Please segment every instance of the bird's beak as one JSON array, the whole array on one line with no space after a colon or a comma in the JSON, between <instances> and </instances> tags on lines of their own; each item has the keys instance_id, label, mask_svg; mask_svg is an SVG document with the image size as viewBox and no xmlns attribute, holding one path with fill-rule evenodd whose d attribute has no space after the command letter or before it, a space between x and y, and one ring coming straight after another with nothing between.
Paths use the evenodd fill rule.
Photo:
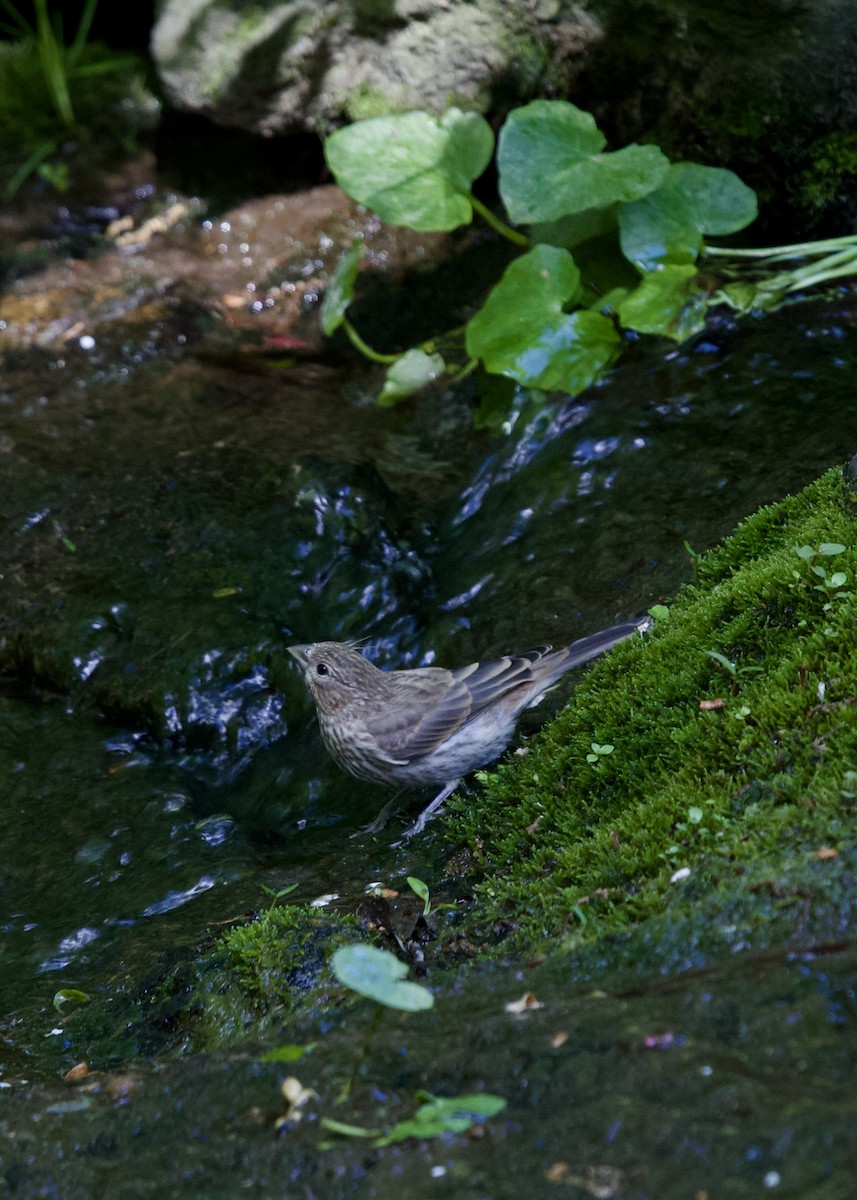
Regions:
<instances>
[{"instance_id":1,"label":"bird's beak","mask_svg":"<svg viewBox=\"0 0 857 1200\"><path fill-rule=\"evenodd\" d=\"M306 668L308 664L308 656L311 649L311 644L297 644L288 647L288 651L298 662L302 669Z\"/></svg>"}]
</instances>

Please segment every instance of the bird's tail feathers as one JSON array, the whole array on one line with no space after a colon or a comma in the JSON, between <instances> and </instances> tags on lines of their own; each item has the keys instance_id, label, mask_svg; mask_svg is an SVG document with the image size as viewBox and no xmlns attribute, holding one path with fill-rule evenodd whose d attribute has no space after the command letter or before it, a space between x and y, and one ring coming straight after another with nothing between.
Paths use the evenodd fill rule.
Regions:
<instances>
[{"instance_id":1,"label":"bird's tail feathers","mask_svg":"<svg viewBox=\"0 0 857 1200\"><path fill-rule=\"evenodd\" d=\"M604 653L620 642L625 640L637 633L645 633L652 625L652 619L648 617L639 620L624 622L572 642L566 649L561 665L562 673L581 665Z\"/></svg>"}]
</instances>

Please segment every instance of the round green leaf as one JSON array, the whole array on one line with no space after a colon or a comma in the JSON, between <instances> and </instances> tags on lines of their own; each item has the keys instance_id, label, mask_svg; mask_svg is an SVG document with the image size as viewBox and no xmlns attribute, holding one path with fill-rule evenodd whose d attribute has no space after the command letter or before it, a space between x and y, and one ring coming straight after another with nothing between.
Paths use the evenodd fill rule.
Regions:
<instances>
[{"instance_id":1,"label":"round green leaf","mask_svg":"<svg viewBox=\"0 0 857 1200\"><path fill-rule=\"evenodd\" d=\"M472 209L468 194L472 181L484 171L493 154L493 131L482 116L451 108L439 120L424 112L393 114L355 123L332 134L325 143L325 158L339 186L357 201L370 207L386 222L423 231L447 231L472 221Z\"/></svg>"},{"instance_id":2,"label":"round green leaf","mask_svg":"<svg viewBox=\"0 0 857 1200\"><path fill-rule=\"evenodd\" d=\"M647 272L637 287L618 304L616 310L623 327L645 333L670 337L680 342L702 329L707 302L705 294L697 285L697 269L693 265L669 264L658 269Z\"/></svg>"},{"instance_id":3,"label":"round green leaf","mask_svg":"<svg viewBox=\"0 0 857 1200\"><path fill-rule=\"evenodd\" d=\"M355 240L347 252L340 256L333 274L330 280L321 305L320 315L323 332L329 337L341 324L346 311L353 297L363 246L361 241Z\"/></svg>"},{"instance_id":4,"label":"round green leaf","mask_svg":"<svg viewBox=\"0 0 857 1200\"><path fill-rule=\"evenodd\" d=\"M691 213L705 234L719 236L730 234L744 228L755 220L758 210L756 193L728 169L716 168L694 163L682 163L671 166L668 178L673 187L678 187Z\"/></svg>"},{"instance_id":5,"label":"round green leaf","mask_svg":"<svg viewBox=\"0 0 857 1200\"><path fill-rule=\"evenodd\" d=\"M384 385L376 400L383 406L392 406L399 400L414 393L443 374L445 369L444 359L438 354L428 354L417 348L412 348L405 353L388 368Z\"/></svg>"},{"instance_id":6,"label":"round green leaf","mask_svg":"<svg viewBox=\"0 0 857 1200\"><path fill-rule=\"evenodd\" d=\"M421 985L403 979L408 972L407 966L390 953L365 944L355 944L338 948L332 956L332 968L338 981L367 997L390 1007L405 1011L420 1011L432 1007L434 1000L432 993Z\"/></svg>"},{"instance_id":7,"label":"round green leaf","mask_svg":"<svg viewBox=\"0 0 857 1200\"><path fill-rule=\"evenodd\" d=\"M757 208L755 193L731 171L690 163L672 165L662 185L643 198L625 205L619 215L621 245L626 257L644 271L660 262L694 262L703 246L703 234L722 235L742 229L756 218Z\"/></svg>"},{"instance_id":8,"label":"round green leaf","mask_svg":"<svg viewBox=\"0 0 857 1200\"><path fill-rule=\"evenodd\" d=\"M530 387L577 393L597 379L618 351L621 342L610 320L596 312L581 310L568 314L563 308L577 296L581 276L569 252L542 243L511 263L483 306L467 326L466 346L471 357L482 359L487 370L510 377Z\"/></svg>"},{"instance_id":9,"label":"round green leaf","mask_svg":"<svg viewBox=\"0 0 857 1200\"><path fill-rule=\"evenodd\" d=\"M511 219L518 223L549 222L568 214L641 197L659 186L670 163L657 147L631 145L615 153L601 153L607 141L595 125L594 117L565 101L538 100L512 111L499 135L497 155L500 193Z\"/></svg>"}]
</instances>

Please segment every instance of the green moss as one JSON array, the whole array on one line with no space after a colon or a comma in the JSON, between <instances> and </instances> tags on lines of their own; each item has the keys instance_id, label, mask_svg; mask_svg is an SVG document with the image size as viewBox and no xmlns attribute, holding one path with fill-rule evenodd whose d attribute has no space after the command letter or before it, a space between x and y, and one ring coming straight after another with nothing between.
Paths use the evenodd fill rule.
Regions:
<instances>
[{"instance_id":1,"label":"green moss","mask_svg":"<svg viewBox=\"0 0 857 1200\"><path fill-rule=\"evenodd\" d=\"M390 95L368 83L361 83L351 90L345 103L346 113L350 121L356 121L370 119L389 113L392 107Z\"/></svg>"},{"instance_id":2,"label":"green moss","mask_svg":"<svg viewBox=\"0 0 857 1200\"><path fill-rule=\"evenodd\" d=\"M755 936L775 924L798 898L821 897L827 887L839 888L835 857L817 856L820 849L844 850L850 845L857 798L857 640L853 635L857 616L857 527L852 496L840 472L834 470L796 496L761 510L742 524L732 537L698 562L697 581L683 589L666 620L649 635L624 643L589 672L566 710L544 731L527 757L506 762L488 781L482 803L457 807L456 831L481 846L484 881L480 887L479 921L510 920L520 945L561 937L578 945L640 928L664 917L703 925L738 907ZM811 560L799 557L794 547L841 542L845 551ZM841 586L827 587L815 569L847 575ZM587 761L593 742L615 746L612 753ZM759 903L757 891L774 888L776 905ZM705 651L714 650L734 664L734 676Z\"/></svg>"},{"instance_id":3,"label":"green moss","mask_svg":"<svg viewBox=\"0 0 857 1200\"><path fill-rule=\"evenodd\" d=\"M796 198L802 207L813 210L823 209L838 200L841 194L848 194L853 187L854 179L857 175L857 132L838 131L826 135L809 147L808 154L811 164L798 174L794 187Z\"/></svg>"},{"instance_id":4,"label":"green moss","mask_svg":"<svg viewBox=\"0 0 857 1200\"><path fill-rule=\"evenodd\" d=\"M266 910L257 920L235 927L224 934L221 943L228 969L232 972L247 997L262 1008L274 1004L292 1007L298 994L306 989L323 968L324 958L322 948L334 929L331 918L299 906L283 905Z\"/></svg>"},{"instance_id":5,"label":"green moss","mask_svg":"<svg viewBox=\"0 0 857 1200\"><path fill-rule=\"evenodd\" d=\"M348 916L327 914L307 907L283 904L267 909L255 920L232 928L222 935L206 958L197 964L192 1001L186 1005L193 1018L187 1025L188 1036L195 1049L211 1049L251 1039L267 1039L285 1023L301 1017L309 1018L342 1002L343 988L336 981L328 965L333 950L345 941L354 941L354 919Z\"/></svg>"}]
</instances>

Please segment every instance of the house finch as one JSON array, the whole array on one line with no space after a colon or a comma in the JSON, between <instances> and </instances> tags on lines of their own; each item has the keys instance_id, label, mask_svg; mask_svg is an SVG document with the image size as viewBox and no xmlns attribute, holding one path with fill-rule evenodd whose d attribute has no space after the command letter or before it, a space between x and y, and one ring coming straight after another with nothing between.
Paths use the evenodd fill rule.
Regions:
<instances>
[{"instance_id":1,"label":"house finch","mask_svg":"<svg viewBox=\"0 0 857 1200\"><path fill-rule=\"evenodd\" d=\"M303 668L304 677L317 708L324 745L339 766L360 779L394 786L417 787L444 784L441 791L404 836L419 832L459 783L461 777L497 759L507 746L522 710L535 703L564 673L587 662L650 624L647 619L618 625L583 638L557 651L546 645L512 656L451 670L433 667L382 672L348 644L325 642L290 646L289 650Z\"/></svg>"}]
</instances>

